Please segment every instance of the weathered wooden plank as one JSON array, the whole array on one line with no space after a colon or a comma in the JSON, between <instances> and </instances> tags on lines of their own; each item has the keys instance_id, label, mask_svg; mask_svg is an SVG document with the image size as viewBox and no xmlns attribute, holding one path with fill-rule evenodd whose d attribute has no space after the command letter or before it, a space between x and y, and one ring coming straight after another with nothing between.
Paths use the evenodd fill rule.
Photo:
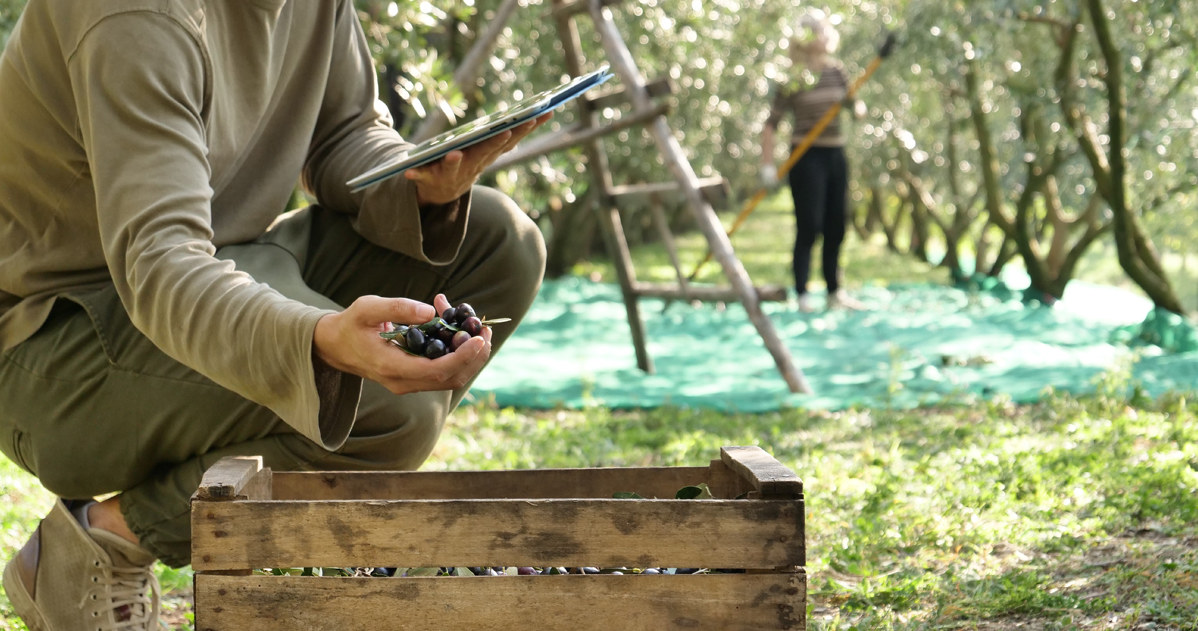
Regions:
<instances>
[{"instance_id":1,"label":"weathered wooden plank","mask_svg":"<svg viewBox=\"0 0 1198 631\"><path fill-rule=\"evenodd\" d=\"M721 448L721 459L733 470L739 473L752 483L762 498L771 499L798 498L803 496L803 487L801 479L788 468L759 447L753 446L730 446Z\"/></svg>"},{"instance_id":2,"label":"weathered wooden plank","mask_svg":"<svg viewBox=\"0 0 1198 631\"><path fill-rule=\"evenodd\" d=\"M273 567L338 566L342 567L485 566L543 566L765 568L802 564L805 550L803 500L686 500L553 499L524 500L269 501L193 502L192 565L196 571Z\"/></svg>"},{"instance_id":3,"label":"weathered wooden plank","mask_svg":"<svg viewBox=\"0 0 1198 631\"><path fill-rule=\"evenodd\" d=\"M754 486L739 473L731 469L721 459L715 459L710 461L708 477L713 494L718 499L738 499L744 497L749 493L755 490Z\"/></svg>"},{"instance_id":4,"label":"weathered wooden plank","mask_svg":"<svg viewBox=\"0 0 1198 631\"><path fill-rule=\"evenodd\" d=\"M270 469L263 471L262 456L229 456L221 459L206 471L194 496L198 499L209 500L229 500L239 498L268 499L270 495Z\"/></svg>"},{"instance_id":5,"label":"weathered wooden plank","mask_svg":"<svg viewBox=\"0 0 1198 631\"><path fill-rule=\"evenodd\" d=\"M719 485L710 481L710 467L606 467L592 468L442 472L276 472L273 477L273 499L284 500L342 499L347 500L399 499L612 498L616 492L633 492L647 498L671 499L681 487L707 482L717 497L732 498L738 494L730 490L721 496Z\"/></svg>"},{"instance_id":6,"label":"weathered wooden plank","mask_svg":"<svg viewBox=\"0 0 1198 631\"><path fill-rule=\"evenodd\" d=\"M308 631L360 629L476 629L524 631L530 628L569 629L573 631L623 629L746 631L805 629L806 579L802 572L793 574L724 574L677 576L623 575L567 575L508 577L345 578L252 576L238 579L200 574L195 575L197 628L202 631L268 631L302 629Z\"/></svg>"}]
</instances>

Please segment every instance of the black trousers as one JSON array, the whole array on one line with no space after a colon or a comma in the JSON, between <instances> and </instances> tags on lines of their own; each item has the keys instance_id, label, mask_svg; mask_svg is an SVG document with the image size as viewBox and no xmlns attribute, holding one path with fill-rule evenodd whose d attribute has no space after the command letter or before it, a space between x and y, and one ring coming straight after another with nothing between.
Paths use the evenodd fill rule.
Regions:
<instances>
[{"instance_id":1,"label":"black trousers","mask_svg":"<svg viewBox=\"0 0 1198 631\"><path fill-rule=\"evenodd\" d=\"M796 291L800 296L806 293L810 272L812 251L817 240L822 236L822 270L829 296L838 291L840 283L840 250L846 234L847 212L848 164L842 147L811 147L791 169L788 176L794 207L796 227L793 255L793 271Z\"/></svg>"}]
</instances>

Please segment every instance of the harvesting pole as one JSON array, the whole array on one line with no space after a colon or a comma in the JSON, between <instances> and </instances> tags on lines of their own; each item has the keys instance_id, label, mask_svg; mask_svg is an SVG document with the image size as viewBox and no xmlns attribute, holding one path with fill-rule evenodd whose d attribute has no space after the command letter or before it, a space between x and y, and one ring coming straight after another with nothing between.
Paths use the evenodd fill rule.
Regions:
<instances>
[{"instance_id":1,"label":"harvesting pole","mask_svg":"<svg viewBox=\"0 0 1198 631\"><path fill-rule=\"evenodd\" d=\"M776 173L777 180L781 181L812 145L815 140L840 112L843 103L837 102L829 108L795 148L787 159L778 169ZM852 100L860 88L892 52L896 44L896 38L893 32L888 32L877 54L864 71L848 88L846 100ZM769 190L763 185L746 203L726 233L730 237L739 229L759 204L767 195ZM698 263L686 280L692 281L696 278L703 266L711 260L713 254L709 247L703 260Z\"/></svg>"}]
</instances>

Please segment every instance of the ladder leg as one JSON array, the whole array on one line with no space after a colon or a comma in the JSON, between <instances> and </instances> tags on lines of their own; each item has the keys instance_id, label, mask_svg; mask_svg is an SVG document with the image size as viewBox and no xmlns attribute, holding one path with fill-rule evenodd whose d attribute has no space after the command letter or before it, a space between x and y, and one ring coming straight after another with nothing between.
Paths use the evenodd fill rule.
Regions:
<instances>
[{"instance_id":1,"label":"ladder leg","mask_svg":"<svg viewBox=\"0 0 1198 631\"><path fill-rule=\"evenodd\" d=\"M704 199L697 183L697 178L682 149L663 116L658 116L649 127L663 158L685 193L698 223L709 243L712 251L738 295L749 317L775 361L780 373L793 393L810 393L811 389L802 373L793 363L790 355L767 316L761 310L760 299L743 266L733 253L730 241L709 202ZM589 9L609 62L624 84L635 108L641 112L651 107L650 99L644 88L645 83L613 21L610 10L599 0L590 0Z\"/></svg>"},{"instance_id":2,"label":"ladder leg","mask_svg":"<svg viewBox=\"0 0 1198 631\"><path fill-rule=\"evenodd\" d=\"M634 288L636 280L629 249L618 210L615 206L604 200L594 206L599 214L605 240L614 262L618 280L621 287L639 368L649 374L653 374L655 370L652 360L648 353L643 322L640 314L638 298Z\"/></svg>"},{"instance_id":3,"label":"ladder leg","mask_svg":"<svg viewBox=\"0 0 1198 631\"><path fill-rule=\"evenodd\" d=\"M612 181L606 154L603 149L601 139L595 138L584 144L589 169L592 173L592 184L599 192L599 200L595 205L609 255L612 257L621 289L639 369L651 375L655 369L647 348L645 332L638 303L639 297L635 289L636 276L619 213L611 197ZM576 76L582 73L583 56L580 38L577 28L569 14L560 10L564 4L561 0L553 0L554 18L563 44L567 69ZM585 101L579 100L580 118L589 127L598 127L598 115L582 106Z\"/></svg>"}]
</instances>

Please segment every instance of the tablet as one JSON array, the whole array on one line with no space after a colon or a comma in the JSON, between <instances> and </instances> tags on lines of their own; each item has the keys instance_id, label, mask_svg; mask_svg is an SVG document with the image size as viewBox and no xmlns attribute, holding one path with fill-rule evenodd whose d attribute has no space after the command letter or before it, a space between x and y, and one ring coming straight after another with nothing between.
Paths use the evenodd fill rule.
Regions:
<instances>
[{"instance_id":1,"label":"tablet","mask_svg":"<svg viewBox=\"0 0 1198 631\"><path fill-rule=\"evenodd\" d=\"M426 165L439 159L449 152L467 147L520 125L557 108L613 77L606 64L599 69L572 79L554 88L543 91L516 102L508 107L475 119L437 135L412 147L395 160L355 177L347 182L352 191L356 192L409 169Z\"/></svg>"}]
</instances>

